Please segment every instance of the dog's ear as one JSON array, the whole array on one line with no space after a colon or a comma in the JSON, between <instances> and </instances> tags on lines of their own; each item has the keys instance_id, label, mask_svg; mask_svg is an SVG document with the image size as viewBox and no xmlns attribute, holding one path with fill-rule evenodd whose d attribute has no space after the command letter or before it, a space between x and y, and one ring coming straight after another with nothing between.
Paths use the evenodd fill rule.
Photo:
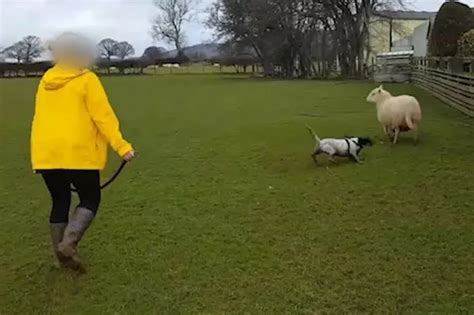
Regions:
<instances>
[{"instance_id":1,"label":"dog's ear","mask_svg":"<svg viewBox=\"0 0 474 315\"><path fill-rule=\"evenodd\" d=\"M367 144L370 146L373 146L374 143L370 137L366 137L365 139L364 137L364 140L366 143Z\"/></svg>"},{"instance_id":2,"label":"dog's ear","mask_svg":"<svg viewBox=\"0 0 474 315\"><path fill-rule=\"evenodd\" d=\"M364 146L371 145L370 139L366 137L357 137L357 142L358 140L359 145Z\"/></svg>"}]
</instances>

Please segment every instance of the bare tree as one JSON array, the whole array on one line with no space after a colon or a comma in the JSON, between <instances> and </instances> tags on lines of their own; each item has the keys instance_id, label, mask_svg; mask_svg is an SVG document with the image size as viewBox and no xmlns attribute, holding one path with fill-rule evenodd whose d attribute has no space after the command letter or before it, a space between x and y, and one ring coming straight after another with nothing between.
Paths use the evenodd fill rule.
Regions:
<instances>
[{"instance_id":1,"label":"bare tree","mask_svg":"<svg viewBox=\"0 0 474 315\"><path fill-rule=\"evenodd\" d=\"M107 38L100 41L97 46L99 50L101 56L107 59L108 60L110 60L112 56L116 56L116 52L115 48L118 43L115 39Z\"/></svg>"},{"instance_id":2,"label":"bare tree","mask_svg":"<svg viewBox=\"0 0 474 315\"><path fill-rule=\"evenodd\" d=\"M33 62L34 58L39 58L44 51L44 48L41 41L39 37L30 35L23 38L24 39L20 42L24 47L25 54L24 57L24 63L29 63Z\"/></svg>"},{"instance_id":3,"label":"bare tree","mask_svg":"<svg viewBox=\"0 0 474 315\"><path fill-rule=\"evenodd\" d=\"M129 43L125 41L124 42L120 42L115 45L113 49L116 56L123 60L124 59L129 56L134 54L136 52L135 51L132 45Z\"/></svg>"},{"instance_id":4,"label":"bare tree","mask_svg":"<svg viewBox=\"0 0 474 315\"><path fill-rule=\"evenodd\" d=\"M16 59L18 63L30 63L34 61L34 58L39 58L44 50L40 38L33 36L26 36L20 41L7 48L2 53L8 58Z\"/></svg>"},{"instance_id":5,"label":"bare tree","mask_svg":"<svg viewBox=\"0 0 474 315\"><path fill-rule=\"evenodd\" d=\"M289 77L309 77L317 74L327 76L327 70L336 58L339 62L342 74L349 77L362 77L365 68L367 49L370 40L369 25L375 14L379 11L401 6L405 0L253 0L215 0L214 4L210 7L207 25L215 30L217 36L230 42L253 47L263 66L265 74ZM314 61L319 61L318 69L314 66Z\"/></svg>"},{"instance_id":6,"label":"bare tree","mask_svg":"<svg viewBox=\"0 0 474 315\"><path fill-rule=\"evenodd\" d=\"M3 53L7 58L16 59L18 63L21 63L24 59L25 51L25 47L19 41L11 46L8 47L3 50Z\"/></svg>"},{"instance_id":7,"label":"bare tree","mask_svg":"<svg viewBox=\"0 0 474 315\"><path fill-rule=\"evenodd\" d=\"M166 53L166 50L163 48L161 47L151 46L147 48L146 48L144 52L142 57L150 61L155 61L159 58L165 53Z\"/></svg>"},{"instance_id":8,"label":"bare tree","mask_svg":"<svg viewBox=\"0 0 474 315\"><path fill-rule=\"evenodd\" d=\"M193 13L192 6L197 5L199 0L154 0L154 4L158 11L158 13L152 25L152 35L155 40L164 40L171 44L173 44L178 52L181 52L185 42L185 35L183 31L183 26L192 19Z\"/></svg>"}]
</instances>

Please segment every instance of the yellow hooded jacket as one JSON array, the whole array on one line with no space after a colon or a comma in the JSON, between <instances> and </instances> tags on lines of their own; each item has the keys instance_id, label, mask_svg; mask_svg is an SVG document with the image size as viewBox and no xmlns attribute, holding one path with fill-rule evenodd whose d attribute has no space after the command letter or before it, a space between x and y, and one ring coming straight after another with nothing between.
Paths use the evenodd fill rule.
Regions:
<instances>
[{"instance_id":1,"label":"yellow hooded jacket","mask_svg":"<svg viewBox=\"0 0 474 315\"><path fill-rule=\"evenodd\" d=\"M108 143L121 157L132 150L132 146L124 140L119 129L119 123L109 102L107 96L99 79L92 71L72 69L55 66L46 72L39 85L36 97L36 105L31 134L31 158L33 170L63 169L86 170L102 170L106 166Z\"/></svg>"}]
</instances>

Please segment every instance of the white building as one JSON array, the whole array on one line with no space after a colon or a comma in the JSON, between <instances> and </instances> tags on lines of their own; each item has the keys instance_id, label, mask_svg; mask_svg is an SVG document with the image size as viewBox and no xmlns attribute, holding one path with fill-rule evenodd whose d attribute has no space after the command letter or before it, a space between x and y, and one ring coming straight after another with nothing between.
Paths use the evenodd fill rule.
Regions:
<instances>
[{"instance_id":1,"label":"white building","mask_svg":"<svg viewBox=\"0 0 474 315\"><path fill-rule=\"evenodd\" d=\"M434 23L435 18L433 17L428 21L422 24L415 28L412 34L406 38L410 43L413 48L414 52L414 57L426 57L428 53L428 45L432 27Z\"/></svg>"},{"instance_id":2,"label":"white building","mask_svg":"<svg viewBox=\"0 0 474 315\"><path fill-rule=\"evenodd\" d=\"M429 40L436 16L432 13L428 20L417 26L413 30L412 34L405 36L405 37L394 42L393 51L405 50L407 46L414 50L414 57L426 57L428 54L428 50ZM474 14L474 7L473 12Z\"/></svg>"}]
</instances>

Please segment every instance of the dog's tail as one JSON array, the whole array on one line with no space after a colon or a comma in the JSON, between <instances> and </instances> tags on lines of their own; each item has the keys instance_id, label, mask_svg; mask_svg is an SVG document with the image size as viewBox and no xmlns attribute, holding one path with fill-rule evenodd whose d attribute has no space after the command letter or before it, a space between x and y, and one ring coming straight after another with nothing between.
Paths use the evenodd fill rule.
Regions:
<instances>
[{"instance_id":1,"label":"dog's tail","mask_svg":"<svg viewBox=\"0 0 474 315\"><path fill-rule=\"evenodd\" d=\"M306 127L309 131L312 136L318 143L322 141L321 140L319 137L310 126L306 125Z\"/></svg>"}]
</instances>

